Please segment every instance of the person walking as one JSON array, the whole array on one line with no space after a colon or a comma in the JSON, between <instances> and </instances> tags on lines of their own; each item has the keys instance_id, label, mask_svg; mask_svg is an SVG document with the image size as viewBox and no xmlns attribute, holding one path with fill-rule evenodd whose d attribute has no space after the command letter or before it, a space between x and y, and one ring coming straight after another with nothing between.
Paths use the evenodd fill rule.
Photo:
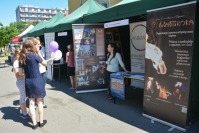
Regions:
<instances>
[{"instance_id":1,"label":"person walking","mask_svg":"<svg viewBox=\"0 0 199 133\"><path fill-rule=\"evenodd\" d=\"M24 119L26 119L30 118L29 114L27 113L26 102L26 98L25 83L25 76L23 72L23 70L21 66L21 64L20 64L18 59L19 59L20 52L17 49L14 54L13 70L14 74L15 72L16 80L16 85L19 90L20 96L20 101L19 99L20 107L20 117Z\"/></svg>"},{"instance_id":2,"label":"person walking","mask_svg":"<svg viewBox=\"0 0 199 133\"><path fill-rule=\"evenodd\" d=\"M33 38L27 38L23 44L22 51L21 49L19 60L22 65L23 68L26 76L25 79L25 88L27 96L29 99L29 108L30 114L32 121L32 128L35 129L39 126L39 127L43 127L47 122L46 120L43 120L43 104L42 99L46 96L45 85L44 81L39 71L39 63L40 63L45 66L46 66L48 61L52 59L46 60L42 60L42 59L37 53L37 52L36 48L34 44L35 39ZM35 102L37 102L38 108L38 110L39 122L37 123L36 119Z\"/></svg>"},{"instance_id":3,"label":"person walking","mask_svg":"<svg viewBox=\"0 0 199 133\"><path fill-rule=\"evenodd\" d=\"M119 71L119 65L125 70L123 71L127 71L123 62L121 56L119 52L117 52L117 48L115 44L114 43L110 43L110 45L109 43L107 49L108 51L106 65L107 63L107 77L108 81L107 79L108 83L108 95L110 100L114 98L111 96L110 87L110 76L111 74Z\"/></svg>"},{"instance_id":4,"label":"person walking","mask_svg":"<svg viewBox=\"0 0 199 133\"><path fill-rule=\"evenodd\" d=\"M71 85L71 89L75 89L74 90L76 89L75 77L75 73L74 58L74 52L73 47L71 44L67 46L68 50L68 52L66 54L67 70L67 74L70 78Z\"/></svg>"}]
</instances>

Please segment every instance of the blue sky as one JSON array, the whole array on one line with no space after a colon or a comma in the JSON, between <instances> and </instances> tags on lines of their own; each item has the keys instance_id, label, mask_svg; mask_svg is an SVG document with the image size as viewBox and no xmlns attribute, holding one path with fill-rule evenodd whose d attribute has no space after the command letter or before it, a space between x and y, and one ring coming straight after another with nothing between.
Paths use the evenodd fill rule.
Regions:
<instances>
[{"instance_id":1,"label":"blue sky","mask_svg":"<svg viewBox=\"0 0 199 133\"><path fill-rule=\"evenodd\" d=\"M61 8L68 9L68 0L2 0L0 6L0 21L4 26L8 26L10 23L11 22L16 22L16 15L15 11L18 5L30 5L39 7L44 8Z\"/></svg>"}]
</instances>

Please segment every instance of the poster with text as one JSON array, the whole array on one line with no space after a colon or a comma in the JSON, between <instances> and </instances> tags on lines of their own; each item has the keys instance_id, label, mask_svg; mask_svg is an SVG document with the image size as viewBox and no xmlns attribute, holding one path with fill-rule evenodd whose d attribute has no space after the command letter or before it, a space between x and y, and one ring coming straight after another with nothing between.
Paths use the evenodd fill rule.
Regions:
<instances>
[{"instance_id":1,"label":"poster with text","mask_svg":"<svg viewBox=\"0 0 199 133\"><path fill-rule=\"evenodd\" d=\"M118 73L112 73L110 76L110 84L111 96L116 97L114 98L118 98L122 100L125 100L125 87L124 78L121 72L120 74Z\"/></svg>"},{"instance_id":2,"label":"poster with text","mask_svg":"<svg viewBox=\"0 0 199 133\"><path fill-rule=\"evenodd\" d=\"M164 121L177 126L180 128L185 128L186 126L188 110L188 104L190 87L190 83L192 63L192 56L194 41L195 15L195 2L184 4L152 10L147 12L146 35L146 41L145 64L145 80L144 99L143 103L144 113L148 115Z\"/></svg>"},{"instance_id":3,"label":"poster with text","mask_svg":"<svg viewBox=\"0 0 199 133\"><path fill-rule=\"evenodd\" d=\"M134 73L140 73L144 74L145 70L145 49L146 37L145 39L146 33L146 21L142 22L140 22L132 23L130 25L130 45L131 63L131 72ZM131 86L133 86L139 88L144 88L144 82L139 80L131 80Z\"/></svg>"},{"instance_id":4,"label":"poster with text","mask_svg":"<svg viewBox=\"0 0 199 133\"><path fill-rule=\"evenodd\" d=\"M77 90L75 91L78 93L88 92L99 91L107 90L106 68L105 60L105 49L104 30L103 25L90 25L76 24L72 26L73 32L74 51L75 55L75 66L76 86Z\"/></svg>"},{"instance_id":5,"label":"poster with text","mask_svg":"<svg viewBox=\"0 0 199 133\"><path fill-rule=\"evenodd\" d=\"M46 59L47 59L51 58L50 43L50 42L55 40L55 33L54 32L52 33L46 33L44 34L45 44L46 55ZM51 61L49 61L47 65L47 69L46 74L48 79L53 80L52 78L53 68L51 71L51 66L53 63L52 59Z\"/></svg>"}]
</instances>

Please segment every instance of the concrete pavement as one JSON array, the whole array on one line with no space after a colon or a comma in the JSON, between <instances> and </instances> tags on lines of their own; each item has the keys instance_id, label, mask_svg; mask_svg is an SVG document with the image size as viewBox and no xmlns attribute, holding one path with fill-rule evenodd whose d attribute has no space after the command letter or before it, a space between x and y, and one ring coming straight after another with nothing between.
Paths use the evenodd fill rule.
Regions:
<instances>
[{"instance_id":1,"label":"concrete pavement","mask_svg":"<svg viewBox=\"0 0 199 133\"><path fill-rule=\"evenodd\" d=\"M170 127L156 122L152 124L149 119L142 116L142 90L138 91L133 94L131 98L126 101L117 100L115 104L106 97L106 92L102 92L82 94L77 94L72 90L69 89L69 81L65 79L60 83L48 81L46 88L47 95L45 98L45 104L49 107L46 109L44 109L44 117L47 121L47 126L46 124L43 128L39 128L34 131L31 128L31 120L24 120L19 117L19 107L18 102L19 96L17 87L15 85L15 78L14 73L11 72L11 67L7 67L3 68L0 68L0 133L18 133L23 132L54 133L118 133L144 133L148 132L155 133L161 132L162 133L167 133ZM199 122L196 122L188 128L187 133L195 133L199 131ZM174 129L171 133L180 133L182 132Z\"/></svg>"}]
</instances>

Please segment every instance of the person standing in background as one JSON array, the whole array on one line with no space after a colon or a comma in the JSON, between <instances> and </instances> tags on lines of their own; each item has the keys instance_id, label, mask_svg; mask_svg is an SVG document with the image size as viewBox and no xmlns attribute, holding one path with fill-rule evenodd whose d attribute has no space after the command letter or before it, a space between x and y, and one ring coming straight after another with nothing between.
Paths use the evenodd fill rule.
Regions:
<instances>
[{"instance_id":1,"label":"person standing in background","mask_svg":"<svg viewBox=\"0 0 199 133\"><path fill-rule=\"evenodd\" d=\"M25 76L23 72L23 70L20 63L19 64L19 59L18 61L20 54L20 52L16 50L14 55L15 59L14 57L13 67L13 71L15 74L17 80L16 81L16 85L19 90L20 96L20 101L19 99L20 105L20 114L21 112L20 116L21 118L26 119L30 118L29 114L27 113L26 102L26 98L25 83Z\"/></svg>"},{"instance_id":2,"label":"person standing in background","mask_svg":"<svg viewBox=\"0 0 199 133\"><path fill-rule=\"evenodd\" d=\"M69 89L74 89L75 91L76 87L75 78L75 73L74 58L74 52L72 44L71 44L67 46L68 52L66 54L67 70L67 74L70 78L71 84L71 88Z\"/></svg>"},{"instance_id":3,"label":"person standing in background","mask_svg":"<svg viewBox=\"0 0 199 133\"><path fill-rule=\"evenodd\" d=\"M114 43L110 43L110 45L109 43L107 49L108 51L106 64L107 66L107 77L108 81L107 79L108 83L108 95L110 100L114 98L111 96L110 87L110 76L111 74L119 71L119 63L120 65L124 70L125 71L127 71L121 57L120 53L117 52L117 48L115 44Z\"/></svg>"}]
</instances>

